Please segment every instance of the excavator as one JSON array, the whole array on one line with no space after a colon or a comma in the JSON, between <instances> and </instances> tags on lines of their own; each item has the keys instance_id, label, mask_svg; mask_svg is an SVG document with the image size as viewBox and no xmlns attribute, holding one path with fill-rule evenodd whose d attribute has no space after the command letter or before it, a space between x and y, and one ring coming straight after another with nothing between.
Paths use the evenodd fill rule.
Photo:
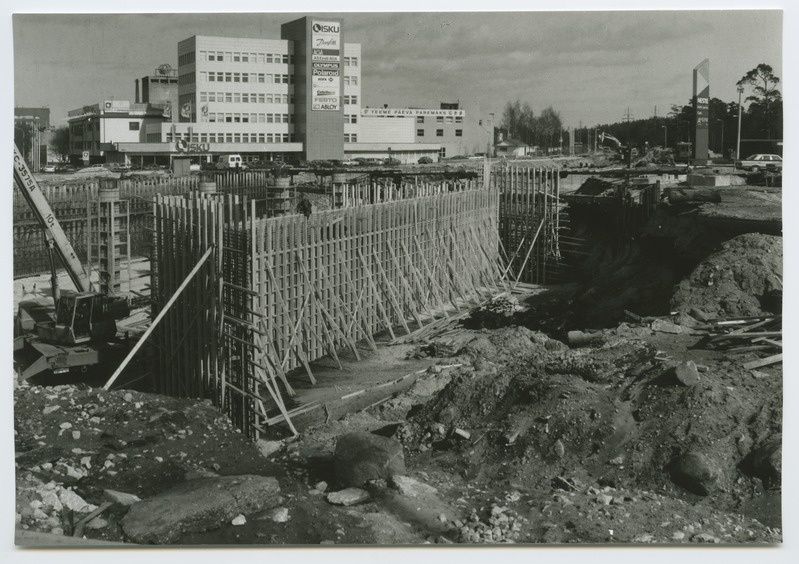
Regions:
<instances>
[{"instance_id":1,"label":"excavator","mask_svg":"<svg viewBox=\"0 0 799 564\"><path fill-rule=\"evenodd\" d=\"M86 271L19 150L15 145L13 174L17 186L42 227L50 257L52 304L45 299L23 301L19 305L14 324L14 358L19 380L71 373L85 374L90 368L112 362L128 349L117 337L116 321L130 315L129 301L124 297L106 295L95 290ZM59 290L57 274L57 260L63 265L76 290Z\"/></svg>"},{"instance_id":2,"label":"excavator","mask_svg":"<svg viewBox=\"0 0 799 564\"><path fill-rule=\"evenodd\" d=\"M629 168L631 167L632 156L632 152L628 146L624 145L615 137L609 134L603 132L599 134L599 139L600 143L604 143L606 140L610 141L615 144L617 148L620 152L622 156L622 160L625 165Z\"/></svg>"}]
</instances>

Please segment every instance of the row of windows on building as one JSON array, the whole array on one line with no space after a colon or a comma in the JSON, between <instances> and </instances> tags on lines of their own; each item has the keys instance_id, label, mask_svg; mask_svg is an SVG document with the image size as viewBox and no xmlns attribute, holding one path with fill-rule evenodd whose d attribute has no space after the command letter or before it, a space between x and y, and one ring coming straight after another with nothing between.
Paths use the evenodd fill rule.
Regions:
<instances>
[{"instance_id":1,"label":"row of windows on building","mask_svg":"<svg viewBox=\"0 0 799 564\"><path fill-rule=\"evenodd\" d=\"M267 133L263 132L255 133L241 133L225 132L223 133L209 132L207 133L193 133L190 135L187 133L179 133L174 135L171 133L166 133L166 141L171 142L181 139L191 142L208 143L290 143L293 135L287 133Z\"/></svg>"},{"instance_id":2,"label":"row of windows on building","mask_svg":"<svg viewBox=\"0 0 799 564\"><path fill-rule=\"evenodd\" d=\"M178 62L179 66L195 63L195 52L191 51L193 52L186 53L178 56Z\"/></svg>"},{"instance_id":3,"label":"row of windows on building","mask_svg":"<svg viewBox=\"0 0 799 564\"><path fill-rule=\"evenodd\" d=\"M203 82L251 83L278 84L294 84L294 76L290 74L256 73L222 72L211 72L201 71L200 76ZM192 75L195 73L187 73Z\"/></svg>"},{"instance_id":4,"label":"row of windows on building","mask_svg":"<svg viewBox=\"0 0 799 564\"><path fill-rule=\"evenodd\" d=\"M294 114L253 113L209 113L203 116L203 121L214 123L294 123Z\"/></svg>"},{"instance_id":5,"label":"row of windows on building","mask_svg":"<svg viewBox=\"0 0 799 564\"><path fill-rule=\"evenodd\" d=\"M199 94L200 102L248 103L269 104L294 104L294 97L287 94L257 93L221 92L207 92L201 91Z\"/></svg>"},{"instance_id":6,"label":"row of windows on building","mask_svg":"<svg viewBox=\"0 0 799 564\"><path fill-rule=\"evenodd\" d=\"M345 133L344 136L344 142L357 142L357 134L354 133L350 134Z\"/></svg>"},{"instance_id":7,"label":"row of windows on building","mask_svg":"<svg viewBox=\"0 0 799 564\"><path fill-rule=\"evenodd\" d=\"M462 123L463 121L463 116L436 116L436 123L447 123L445 124ZM416 121L419 125L425 123L425 116L416 116Z\"/></svg>"},{"instance_id":8,"label":"row of windows on building","mask_svg":"<svg viewBox=\"0 0 799 564\"><path fill-rule=\"evenodd\" d=\"M436 129L435 135L438 137L444 137L444 129ZM417 129L417 137L425 137L425 129ZM455 129L454 131L456 137L462 137L463 131L462 129Z\"/></svg>"},{"instance_id":9,"label":"row of windows on building","mask_svg":"<svg viewBox=\"0 0 799 564\"><path fill-rule=\"evenodd\" d=\"M281 64L294 64L294 55L282 53L239 52L237 51L214 51L200 50L200 60L214 62L270 64L274 63Z\"/></svg>"}]
</instances>

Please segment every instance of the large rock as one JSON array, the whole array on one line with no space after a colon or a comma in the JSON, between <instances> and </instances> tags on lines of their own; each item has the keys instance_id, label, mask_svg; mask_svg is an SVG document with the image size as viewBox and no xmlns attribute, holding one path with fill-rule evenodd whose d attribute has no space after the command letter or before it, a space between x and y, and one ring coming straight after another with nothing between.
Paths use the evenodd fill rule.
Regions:
<instances>
[{"instance_id":1,"label":"large rock","mask_svg":"<svg viewBox=\"0 0 799 564\"><path fill-rule=\"evenodd\" d=\"M328 502L335 505L349 506L364 502L370 499L370 494L366 491L359 488L351 487L336 492L332 492L327 495Z\"/></svg>"},{"instance_id":2,"label":"large rock","mask_svg":"<svg viewBox=\"0 0 799 564\"><path fill-rule=\"evenodd\" d=\"M781 435L774 438L770 439L750 453L744 461L744 467L751 474L760 478L766 488L779 488L781 485Z\"/></svg>"},{"instance_id":3,"label":"large rock","mask_svg":"<svg viewBox=\"0 0 799 564\"><path fill-rule=\"evenodd\" d=\"M698 495L708 495L713 489L720 475L720 471L713 461L701 453L694 451L690 451L673 459L670 463L668 468L672 481L676 484Z\"/></svg>"},{"instance_id":4,"label":"large rock","mask_svg":"<svg viewBox=\"0 0 799 564\"><path fill-rule=\"evenodd\" d=\"M699 383L701 378L696 364L691 360L683 361L674 368L674 373L678 382L683 385L689 387L693 386Z\"/></svg>"},{"instance_id":5,"label":"large rock","mask_svg":"<svg viewBox=\"0 0 799 564\"><path fill-rule=\"evenodd\" d=\"M280 489L276 478L251 475L225 477L202 478L185 482L152 498L133 504L121 523L124 533L135 542L143 544L167 544L175 542L185 533L200 532L216 528L230 522L236 515L252 513L278 505Z\"/></svg>"},{"instance_id":6,"label":"large rock","mask_svg":"<svg viewBox=\"0 0 799 564\"><path fill-rule=\"evenodd\" d=\"M340 486L349 486L358 487L370 480L381 479L389 479L396 474L405 474L405 467L403 450L400 442L394 439L365 432L356 432L343 435L338 439L335 450L335 472L337 481Z\"/></svg>"}]
</instances>

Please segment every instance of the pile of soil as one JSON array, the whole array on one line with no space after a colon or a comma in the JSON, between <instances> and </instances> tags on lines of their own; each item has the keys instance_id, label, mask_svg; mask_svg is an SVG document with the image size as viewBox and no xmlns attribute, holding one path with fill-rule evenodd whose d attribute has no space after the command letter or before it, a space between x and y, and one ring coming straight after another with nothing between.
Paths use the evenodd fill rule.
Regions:
<instances>
[{"instance_id":1,"label":"pile of soil","mask_svg":"<svg viewBox=\"0 0 799 564\"><path fill-rule=\"evenodd\" d=\"M754 233L750 233L735 237L723 243L720 249L698 265L688 277L679 283L671 300L671 309L687 313L693 308L699 309L714 317L756 316L766 313L780 313L781 307L783 249L781 237Z\"/></svg>"},{"instance_id":2,"label":"pile of soil","mask_svg":"<svg viewBox=\"0 0 799 564\"><path fill-rule=\"evenodd\" d=\"M675 365L683 359L666 359L655 355L663 340L686 339L677 348L685 353L691 336L664 336L642 329L643 340L619 336L615 330L605 332L604 343L596 347L552 350L528 338L527 353L503 357L507 364L494 364L475 352L494 353L483 344L491 338L480 335L468 349L475 362L457 371L442 391L410 417L396 434L428 472L431 465L463 478L475 487L495 492L511 484L539 500L553 500L551 492L564 492L591 505L598 494L611 496L630 513L639 514L640 522L617 526L616 540L639 542L673 542L683 537L664 530L674 526L674 520L647 514L637 502L647 499L645 492L657 491L667 499L694 507L706 522L711 517L742 522L741 510L768 490L779 490L779 451L782 414L779 373L754 375L711 351L696 351L697 361L705 362L697 384L686 386L675 377ZM528 531L527 543L553 541L552 529L560 530L557 542L608 542L607 530L599 530L576 508L569 517L551 515L546 530ZM723 542L775 541L780 533L747 520L746 533L727 535ZM764 520L779 525L779 510L772 507ZM556 502L575 502L556 493ZM687 507L674 513L684 518ZM630 334L629 327L618 332Z\"/></svg>"}]
</instances>

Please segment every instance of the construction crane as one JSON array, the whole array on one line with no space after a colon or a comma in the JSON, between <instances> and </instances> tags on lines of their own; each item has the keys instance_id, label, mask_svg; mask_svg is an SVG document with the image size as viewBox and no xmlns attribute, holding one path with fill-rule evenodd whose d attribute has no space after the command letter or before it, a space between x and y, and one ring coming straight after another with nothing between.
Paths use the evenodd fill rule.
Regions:
<instances>
[{"instance_id":1,"label":"construction crane","mask_svg":"<svg viewBox=\"0 0 799 564\"><path fill-rule=\"evenodd\" d=\"M116 338L116 320L126 317L131 309L126 298L108 296L95 291L88 275L47 200L15 144L13 175L16 183L43 230L50 257L53 308L40 300L22 301L19 306L15 321L15 338L14 345L15 361L20 368L20 379L24 380L46 372L61 374L77 369L85 373L88 367L102 363L118 355L113 342ZM61 263L77 290L60 292L58 286L56 257Z\"/></svg>"}]
</instances>

